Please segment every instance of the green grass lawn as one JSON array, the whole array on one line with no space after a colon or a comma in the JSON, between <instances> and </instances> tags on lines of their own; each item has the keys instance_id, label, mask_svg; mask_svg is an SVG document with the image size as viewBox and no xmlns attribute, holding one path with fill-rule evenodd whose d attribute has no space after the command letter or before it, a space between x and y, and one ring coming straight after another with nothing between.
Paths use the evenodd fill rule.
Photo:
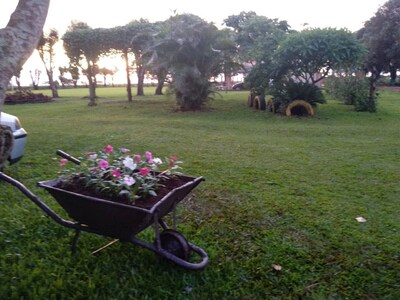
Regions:
<instances>
[{"instance_id":1,"label":"green grass lawn","mask_svg":"<svg viewBox=\"0 0 400 300\"><path fill-rule=\"evenodd\" d=\"M314 118L289 118L246 108L247 92L222 92L204 112L176 112L174 99L163 96L151 96L154 89L146 89L146 97L135 97L133 103L127 103L124 88L98 88L98 107L88 107L84 89L59 90L62 98L51 103L5 106L5 111L19 116L29 136L25 157L19 163L6 168L5 172L21 181L58 213L67 217L50 196L35 186L36 182L56 177L59 169L54 153L58 148L77 156L83 152L101 149L108 144L141 152L150 149L156 156L175 155L182 159L185 174L205 177L206 181L193 191L191 198L179 205L178 229L192 242L205 249L211 258L208 267L202 272L187 271L161 259L148 250L129 244L117 244L96 256L90 255L91 251L109 242L107 238L86 233L81 235L76 256L70 253L69 244L74 232L45 217L43 212L13 187L0 182L0 299L400 299L400 93L381 91L377 114L359 113L333 100L317 107ZM139 237L151 240L153 230L145 230ZM358 223L355 218L361 216L366 219L366 223ZM281 272L274 270L273 265L282 266Z\"/></svg>"}]
</instances>

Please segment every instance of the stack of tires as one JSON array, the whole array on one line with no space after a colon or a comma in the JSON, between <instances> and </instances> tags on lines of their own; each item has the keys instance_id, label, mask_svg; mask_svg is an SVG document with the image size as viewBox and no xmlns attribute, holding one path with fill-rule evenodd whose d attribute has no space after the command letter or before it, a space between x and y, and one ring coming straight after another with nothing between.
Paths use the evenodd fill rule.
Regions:
<instances>
[{"instance_id":1,"label":"stack of tires","mask_svg":"<svg viewBox=\"0 0 400 300\"><path fill-rule=\"evenodd\" d=\"M314 116L314 111L311 105L307 101L303 100L296 100L289 102L281 112L287 116ZM252 92L248 95L247 105L257 110L261 110L274 113L276 112L275 104L272 98L266 100L264 96L256 95Z\"/></svg>"},{"instance_id":2,"label":"stack of tires","mask_svg":"<svg viewBox=\"0 0 400 300\"><path fill-rule=\"evenodd\" d=\"M256 95L254 93L250 93L248 97L248 106L251 107L252 107L257 110L266 110L266 101L264 96Z\"/></svg>"}]
</instances>

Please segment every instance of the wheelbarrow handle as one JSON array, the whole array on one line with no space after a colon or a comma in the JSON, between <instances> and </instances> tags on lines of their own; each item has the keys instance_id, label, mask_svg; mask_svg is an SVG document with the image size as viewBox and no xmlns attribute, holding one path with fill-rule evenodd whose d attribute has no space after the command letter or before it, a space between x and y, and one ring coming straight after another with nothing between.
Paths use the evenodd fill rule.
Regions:
<instances>
[{"instance_id":1,"label":"wheelbarrow handle","mask_svg":"<svg viewBox=\"0 0 400 300\"><path fill-rule=\"evenodd\" d=\"M56 152L56 154L63 158L64 158L74 163L75 164L80 165L80 160L63 151L58 149Z\"/></svg>"}]
</instances>

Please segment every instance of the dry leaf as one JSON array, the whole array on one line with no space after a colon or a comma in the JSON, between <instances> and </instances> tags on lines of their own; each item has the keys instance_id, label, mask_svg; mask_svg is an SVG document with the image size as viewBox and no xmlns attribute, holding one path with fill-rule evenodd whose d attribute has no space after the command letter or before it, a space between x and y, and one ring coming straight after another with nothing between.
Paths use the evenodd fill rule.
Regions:
<instances>
[{"instance_id":1,"label":"dry leaf","mask_svg":"<svg viewBox=\"0 0 400 300\"><path fill-rule=\"evenodd\" d=\"M272 265L274 271L281 271L282 270L282 266L275 264Z\"/></svg>"},{"instance_id":2,"label":"dry leaf","mask_svg":"<svg viewBox=\"0 0 400 300\"><path fill-rule=\"evenodd\" d=\"M361 217L357 217L355 218L359 223L363 223L367 221L366 219L360 216Z\"/></svg>"}]
</instances>

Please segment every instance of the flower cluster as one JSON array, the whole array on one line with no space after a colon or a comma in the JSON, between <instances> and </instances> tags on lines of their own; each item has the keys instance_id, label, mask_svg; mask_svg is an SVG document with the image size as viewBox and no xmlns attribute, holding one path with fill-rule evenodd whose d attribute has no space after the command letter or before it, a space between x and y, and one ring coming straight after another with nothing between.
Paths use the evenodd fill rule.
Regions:
<instances>
[{"instance_id":1,"label":"flower cluster","mask_svg":"<svg viewBox=\"0 0 400 300\"><path fill-rule=\"evenodd\" d=\"M72 168L67 168L68 160L64 158L59 161L59 165L65 168L60 172L65 176L61 177L64 183L78 182L85 187L112 196L125 198L131 200L142 197L155 196L161 179L170 177L179 173L181 162L174 156L167 157L163 160L154 156L150 151L146 151L145 154L131 154L130 149L122 148L115 150L111 145L107 145L102 151L96 152L86 152L83 157L79 157L80 163Z\"/></svg>"}]
</instances>

